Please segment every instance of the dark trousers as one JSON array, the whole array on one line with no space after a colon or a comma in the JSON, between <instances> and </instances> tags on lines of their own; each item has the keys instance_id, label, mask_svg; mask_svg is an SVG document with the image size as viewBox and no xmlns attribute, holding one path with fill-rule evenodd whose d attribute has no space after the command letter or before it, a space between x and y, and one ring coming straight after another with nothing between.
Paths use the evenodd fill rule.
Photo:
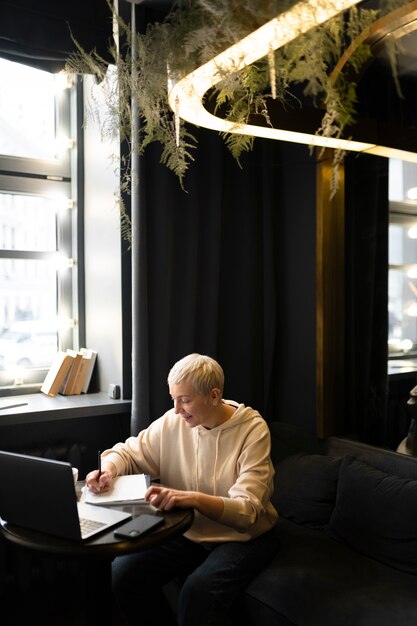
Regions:
<instances>
[{"instance_id":1,"label":"dark trousers","mask_svg":"<svg viewBox=\"0 0 417 626\"><path fill-rule=\"evenodd\" d=\"M115 596L120 609L126 618L129 626L161 626L232 626L235 607L241 594L251 579L272 559L278 548L278 538L273 530L255 539L247 542L233 542L217 543L209 549L182 536L161 545L139 553L115 558L113 565L113 587ZM178 616L175 616L161 588L170 581L177 578L183 581L178 600Z\"/></svg>"}]
</instances>

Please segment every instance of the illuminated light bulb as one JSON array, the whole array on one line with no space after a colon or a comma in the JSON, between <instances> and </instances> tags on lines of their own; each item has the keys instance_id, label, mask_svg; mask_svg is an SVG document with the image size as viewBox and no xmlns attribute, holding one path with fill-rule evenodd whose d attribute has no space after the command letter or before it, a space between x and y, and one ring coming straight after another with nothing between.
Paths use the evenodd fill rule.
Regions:
<instances>
[{"instance_id":1,"label":"illuminated light bulb","mask_svg":"<svg viewBox=\"0 0 417 626\"><path fill-rule=\"evenodd\" d=\"M56 153L59 155L63 155L66 151L75 147L75 140L71 138L65 136L61 136L56 138L55 145Z\"/></svg>"},{"instance_id":2,"label":"illuminated light bulb","mask_svg":"<svg viewBox=\"0 0 417 626\"><path fill-rule=\"evenodd\" d=\"M413 187L408 189L407 194L406 194L408 199L413 200L417 200L417 187Z\"/></svg>"},{"instance_id":3,"label":"illuminated light bulb","mask_svg":"<svg viewBox=\"0 0 417 626\"><path fill-rule=\"evenodd\" d=\"M411 239L417 239L417 226L412 226L414 227L410 227L407 232L407 236Z\"/></svg>"},{"instance_id":4,"label":"illuminated light bulb","mask_svg":"<svg viewBox=\"0 0 417 626\"><path fill-rule=\"evenodd\" d=\"M63 70L59 72L54 75L55 85L56 90L58 93L63 91L69 88L73 85L74 81L74 76Z\"/></svg>"},{"instance_id":5,"label":"illuminated light bulb","mask_svg":"<svg viewBox=\"0 0 417 626\"><path fill-rule=\"evenodd\" d=\"M409 351L413 348L413 344L412 340L408 339L405 339L401 341L401 348L404 352L408 352Z\"/></svg>"},{"instance_id":6,"label":"illuminated light bulb","mask_svg":"<svg viewBox=\"0 0 417 626\"><path fill-rule=\"evenodd\" d=\"M76 324L76 321L72 318L71 318L64 316L59 316L57 321L58 331L63 332L67 331L67 330L75 328Z\"/></svg>"},{"instance_id":7,"label":"illuminated light bulb","mask_svg":"<svg viewBox=\"0 0 417 626\"><path fill-rule=\"evenodd\" d=\"M417 303L413 303L405 309L405 313L410 317L417 317Z\"/></svg>"},{"instance_id":8,"label":"illuminated light bulb","mask_svg":"<svg viewBox=\"0 0 417 626\"><path fill-rule=\"evenodd\" d=\"M11 377L14 381L14 385L18 386L19 385L23 385L24 383L24 379L26 372L26 370L22 367L18 365L15 365L9 369Z\"/></svg>"},{"instance_id":9,"label":"illuminated light bulb","mask_svg":"<svg viewBox=\"0 0 417 626\"><path fill-rule=\"evenodd\" d=\"M73 258L67 257L64 255L56 255L53 261L55 266L58 271L63 271L74 268L75 264L75 260Z\"/></svg>"},{"instance_id":10,"label":"illuminated light bulb","mask_svg":"<svg viewBox=\"0 0 417 626\"><path fill-rule=\"evenodd\" d=\"M411 279L416 279L417 277L417 266L415 266L411 268L407 271L407 277Z\"/></svg>"},{"instance_id":11,"label":"illuminated light bulb","mask_svg":"<svg viewBox=\"0 0 417 626\"><path fill-rule=\"evenodd\" d=\"M74 200L63 195L58 195L51 198L56 213L61 213L69 209L74 208Z\"/></svg>"}]
</instances>

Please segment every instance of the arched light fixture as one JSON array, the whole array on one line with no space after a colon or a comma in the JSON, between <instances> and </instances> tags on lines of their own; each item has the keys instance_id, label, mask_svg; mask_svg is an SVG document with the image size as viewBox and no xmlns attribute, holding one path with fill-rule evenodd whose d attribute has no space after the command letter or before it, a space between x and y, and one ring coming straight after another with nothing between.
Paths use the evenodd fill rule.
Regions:
<instances>
[{"instance_id":1,"label":"arched light fixture","mask_svg":"<svg viewBox=\"0 0 417 626\"><path fill-rule=\"evenodd\" d=\"M177 116L196 125L221 132L245 134L252 136L305 144L314 146L367 153L387 157L392 157L417 163L417 153L360 141L328 137L306 133L269 127L234 123L212 114L204 107L203 100L206 93L226 76L234 73L268 55L271 50L277 50L311 29L359 3L361 0L306 0L297 4L292 8L273 19L186 76L176 82L175 77L171 76L168 87L168 98L170 106Z\"/></svg>"}]
</instances>

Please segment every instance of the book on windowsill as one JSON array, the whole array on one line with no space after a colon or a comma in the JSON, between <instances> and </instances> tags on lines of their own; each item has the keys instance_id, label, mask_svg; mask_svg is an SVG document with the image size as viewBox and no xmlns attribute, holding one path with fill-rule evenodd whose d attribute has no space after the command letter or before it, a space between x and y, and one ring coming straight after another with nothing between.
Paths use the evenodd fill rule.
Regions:
<instances>
[{"instance_id":1,"label":"book on windowsill","mask_svg":"<svg viewBox=\"0 0 417 626\"><path fill-rule=\"evenodd\" d=\"M97 351L91 349L85 348L81 348L80 351L83 356L84 367L85 366L82 385L81 390L82 393L87 393L91 380L95 364L97 357Z\"/></svg>"},{"instance_id":2,"label":"book on windowsill","mask_svg":"<svg viewBox=\"0 0 417 626\"><path fill-rule=\"evenodd\" d=\"M89 374L90 365L90 361L81 354L81 358L74 383L72 387L72 395L81 395L83 387L87 377Z\"/></svg>"},{"instance_id":3,"label":"book on windowsill","mask_svg":"<svg viewBox=\"0 0 417 626\"><path fill-rule=\"evenodd\" d=\"M72 359L72 364L70 369L66 378L63 382L60 388L59 393L62 395L75 395L74 388L75 384L78 373L83 357L81 353L71 349L67 349L66 354L70 355Z\"/></svg>"},{"instance_id":4,"label":"book on windowsill","mask_svg":"<svg viewBox=\"0 0 417 626\"><path fill-rule=\"evenodd\" d=\"M82 393L87 393L91 380L97 356L97 352L94 350L86 348L81 348L78 352L67 350L67 352L73 355L75 360L72 368L67 380L60 393L63 395L78 395Z\"/></svg>"},{"instance_id":5,"label":"book on windowsill","mask_svg":"<svg viewBox=\"0 0 417 626\"><path fill-rule=\"evenodd\" d=\"M72 356L63 351L59 351L56 356L49 370L41 387L40 391L45 394L51 396L56 396L67 377L73 363L73 359Z\"/></svg>"},{"instance_id":6,"label":"book on windowsill","mask_svg":"<svg viewBox=\"0 0 417 626\"><path fill-rule=\"evenodd\" d=\"M83 488L85 502L97 505L122 504L126 504L143 501L147 490L150 484L150 478L147 474L118 475L113 481L113 487L110 491L96 494L90 491L87 487Z\"/></svg>"},{"instance_id":7,"label":"book on windowsill","mask_svg":"<svg viewBox=\"0 0 417 626\"><path fill-rule=\"evenodd\" d=\"M51 396L62 395L78 395L82 393L87 393L91 380L97 355L96 351L82 347L78 352L70 349L58 352L52 364L42 385L41 390L44 393Z\"/></svg>"}]
</instances>

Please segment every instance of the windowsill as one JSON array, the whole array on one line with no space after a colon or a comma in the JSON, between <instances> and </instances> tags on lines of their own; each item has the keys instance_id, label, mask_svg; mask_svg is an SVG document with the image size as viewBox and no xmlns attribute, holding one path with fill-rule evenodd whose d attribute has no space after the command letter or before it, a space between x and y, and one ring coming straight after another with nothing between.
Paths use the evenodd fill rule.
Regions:
<instances>
[{"instance_id":1,"label":"windowsill","mask_svg":"<svg viewBox=\"0 0 417 626\"><path fill-rule=\"evenodd\" d=\"M8 386L2 385L0 391L0 402L9 399L10 396L17 397L15 396L30 395L39 393L42 383L30 383L15 385Z\"/></svg>"},{"instance_id":2,"label":"windowsill","mask_svg":"<svg viewBox=\"0 0 417 626\"><path fill-rule=\"evenodd\" d=\"M410 358L408 359L397 359L388 360L388 376L400 376L407 375L413 373L417 373L417 358Z\"/></svg>"},{"instance_id":3,"label":"windowsill","mask_svg":"<svg viewBox=\"0 0 417 626\"><path fill-rule=\"evenodd\" d=\"M97 393L90 393L73 396L60 396L50 397L42 393L13 396L0 398L0 426L49 421L63 419L76 419L88 416L113 414L130 412L131 400L118 400L109 398L108 394L104 392ZM8 408L1 408L7 405L19 405Z\"/></svg>"}]
</instances>

